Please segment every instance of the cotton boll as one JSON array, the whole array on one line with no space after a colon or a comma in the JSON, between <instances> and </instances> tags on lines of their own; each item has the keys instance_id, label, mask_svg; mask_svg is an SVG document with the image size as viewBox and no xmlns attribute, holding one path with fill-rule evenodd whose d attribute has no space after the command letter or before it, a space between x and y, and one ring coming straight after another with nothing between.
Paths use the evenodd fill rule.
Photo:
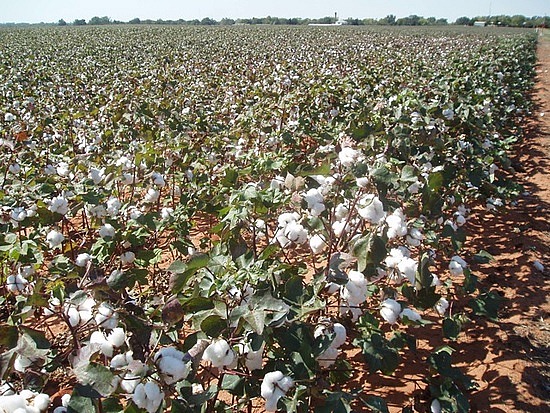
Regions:
<instances>
[{"instance_id":1,"label":"cotton boll","mask_svg":"<svg viewBox=\"0 0 550 413\"><path fill-rule=\"evenodd\" d=\"M120 347L125 343L126 335L124 329L120 327L118 327L113 329L107 337L107 341L116 348Z\"/></svg>"},{"instance_id":2,"label":"cotton boll","mask_svg":"<svg viewBox=\"0 0 550 413\"><path fill-rule=\"evenodd\" d=\"M313 254L319 254L323 252L328 246L325 240L321 235L315 234L310 239L309 244Z\"/></svg>"},{"instance_id":3,"label":"cotton boll","mask_svg":"<svg viewBox=\"0 0 550 413\"><path fill-rule=\"evenodd\" d=\"M50 397L46 394L42 393L37 395L34 398L33 404L40 412L46 411L50 403Z\"/></svg>"},{"instance_id":4,"label":"cotton boll","mask_svg":"<svg viewBox=\"0 0 550 413\"><path fill-rule=\"evenodd\" d=\"M133 393L132 399L136 405L140 408L147 410L148 413L155 413L159 408L164 398L164 393L162 392L157 384L149 380L146 384L141 383L137 385Z\"/></svg>"},{"instance_id":5,"label":"cotton boll","mask_svg":"<svg viewBox=\"0 0 550 413\"><path fill-rule=\"evenodd\" d=\"M258 350L254 351L247 342L245 346L245 364L249 371L260 370L263 366L263 353L265 346L265 342L262 342L262 344Z\"/></svg>"},{"instance_id":6,"label":"cotton boll","mask_svg":"<svg viewBox=\"0 0 550 413\"><path fill-rule=\"evenodd\" d=\"M134 252L130 251L128 251L120 255L120 259L122 264L129 264L133 263L136 257Z\"/></svg>"},{"instance_id":7,"label":"cotton boll","mask_svg":"<svg viewBox=\"0 0 550 413\"><path fill-rule=\"evenodd\" d=\"M441 297L434 307L438 313L439 314L442 316L444 316L450 304L449 303L447 299L443 297Z\"/></svg>"},{"instance_id":8,"label":"cotton boll","mask_svg":"<svg viewBox=\"0 0 550 413\"><path fill-rule=\"evenodd\" d=\"M90 262L92 260L92 256L90 254L86 253L79 253L75 261L75 264L79 267L86 267L89 261Z\"/></svg>"},{"instance_id":9,"label":"cotton boll","mask_svg":"<svg viewBox=\"0 0 550 413\"><path fill-rule=\"evenodd\" d=\"M334 221L332 225L332 229L334 233L335 236L339 237L348 230L348 225L347 221Z\"/></svg>"},{"instance_id":10,"label":"cotton boll","mask_svg":"<svg viewBox=\"0 0 550 413\"><path fill-rule=\"evenodd\" d=\"M13 293L19 293L24 291L28 284L28 281L19 274L15 274L17 275L9 275L6 280L6 285L9 291Z\"/></svg>"},{"instance_id":11,"label":"cotton boll","mask_svg":"<svg viewBox=\"0 0 550 413\"><path fill-rule=\"evenodd\" d=\"M409 308L405 308L400 314L399 317L402 319L407 319L412 322L418 322L422 320L422 319L419 313Z\"/></svg>"},{"instance_id":12,"label":"cotton boll","mask_svg":"<svg viewBox=\"0 0 550 413\"><path fill-rule=\"evenodd\" d=\"M174 210L173 208L167 207L163 207L161 210L161 217L163 220L167 220L171 218L173 216Z\"/></svg>"},{"instance_id":13,"label":"cotton boll","mask_svg":"<svg viewBox=\"0 0 550 413\"><path fill-rule=\"evenodd\" d=\"M97 310L97 314L95 316L95 320L98 325L106 329L114 329L118 324L118 315L111 306L110 304L104 302L100 304Z\"/></svg>"},{"instance_id":14,"label":"cotton boll","mask_svg":"<svg viewBox=\"0 0 550 413\"><path fill-rule=\"evenodd\" d=\"M51 230L46 236L46 240L49 246L49 248L54 249L60 247L65 238L62 233L59 232L55 230Z\"/></svg>"},{"instance_id":15,"label":"cotton boll","mask_svg":"<svg viewBox=\"0 0 550 413\"><path fill-rule=\"evenodd\" d=\"M402 311L401 306L398 302L393 299L387 299L382 302L381 307L380 313L382 317L390 324L394 324L397 320Z\"/></svg>"},{"instance_id":16,"label":"cotton boll","mask_svg":"<svg viewBox=\"0 0 550 413\"><path fill-rule=\"evenodd\" d=\"M100 227L99 232L100 237L104 239L111 239L115 237L116 232L114 228L111 224L107 223Z\"/></svg>"},{"instance_id":17,"label":"cotton boll","mask_svg":"<svg viewBox=\"0 0 550 413\"><path fill-rule=\"evenodd\" d=\"M223 339L220 339L215 341L208 346L204 352L203 356L203 360L211 362L214 367L221 368L232 365L236 359L235 354L231 347L229 345L227 341Z\"/></svg>"},{"instance_id":18,"label":"cotton boll","mask_svg":"<svg viewBox=\"0 0 550 413\"><path fill-rule=\"evenodd\" d=\"M112 357L114 349L114 346L108 341L103 333L99 331L94 331L90 338L90 345L96 345L100 352L104 355L108 357Z\"/></svg>"},{"instance_id":19,"label":"cotton boll","mask_svg":"<svg viewBox=\"0 0 550 413\"><path fill-rule=\"evenodd\" d=\"M93 181L95 185L97 185L104 179L105 175L105 168L90 168L89 172L89 176Z\"/></svg>"},{"instance_id":20,"label":"cotton boll","mask_svg":"<svg viewBox=\"0 0 550 413\"><path fill-rule=\"evenodd\" d=\"M12 394L14 395L0 396L0 408L4 412L14 412L19 409L24 409L21 411L26 412L26 408L27 404L25 398L19 394Z\"/></svg>"},{"instance_id":21,"label":"cotton boll","mask_svg":"<svg viewBox=\"0 0 550 413\"><path fill-rule=\"evenodd\" d=\"M57 213L61 215L66 215L69 209L68 206L68 200L62 196L58 196L51 199L48 208L51 212Z\"/></svg>"},{"instance_id":22,"label":"cotton boll","mask_svg":"<svg viewBox=\"0 0 550 413\"><path fill-rule=\"evenodd\" d=\"M350 147L343 147L341 151L338 154L338 158L343 167L350 167L356 164L362 157L361 152L354 149Z\"/></svg>"},{"instance_id":23,"label":"cotton boll","mask_svg":"<svg viewBox=\"0 0 550 413\"><path fill-rule=\"evenodd\" d=\"M335 361L339 354L339 352L337 348L332 346L327 348L316 358L321 368L327 368L334 364Z\"/></svg>"},{"instance_id":24,"label":"cotton boll","mask_svg":"<svg viewBox=\"0 0 550 413\"><path fill-rule=\"evenodd\" d=\"M109 216L113 217L117 216L122 206L122 205L121 201L117 198L116 197L112 197L108 199L106 211Z\"/></svg>"},{"instance_id":25,"label":"cotton boll","mask_svg":"<svg viewBox=\"0 0 550 413\"><path fill-rule=\"evenodd\" d=\"M177 382L186 378L189 373L190 368L189 363L184 361L184 353L172 347L167 347L158 351L155 355L154 359L159 369L161 375L166 384L172 384Z\"/></svg>"},{"instance_id":26,"label":"cotton boll","mask_svg":"<svg viewBox=\"0 0 550 413\"><path fill-rule=\"evenodd\" d=\"M306 229L300 224L294 221L286 226L284 230L284 236L289 240L297 244L301 244L306 243L308 234Z\"/></svg>"},{"instance_id":27,"label":"cotton boll","mask_svg":"<svg viewBox=\"0 0 550 413\"><path fill-rule=\"evenodd\" d=\"M419 229L415 228L411 228L408 233L406 239L408 244L414 247L416 247L420 246L422 241L424 237L422 233Z\"/></svg>"},{"instance_id":28,"label":"cotton boll","mask_svg":"<svg viewBox=\"0 0 550 413\"><path fill-rule=\"evenodd\" d=\"M367 281L362 273L357 271L351 270L348 275L348 281L343 289L342 298L348 302L353 305L358 305L366 301L367 289Z\"/></svg>"},{"instance_id":29,"label":"cotton boll","mask_svg":"<svg viewBox=\"0 0 550 413\"><path fill-rule=\"evenodd\" d=\"M384 220L386 214L384 211L382 202L380 201L378 197L372 194L369 194L362 198L358 203L357 210L360 216L365 219L371 223L376 225L380 223Z\"/></svg>"},{"instance_id":30,"label":"cotton boll","mask_svg":"<svg viewBox=\"0 0 550 413\"><path fill-rule=\"evenodd\" d=\"M144 198L144 202L147 203L155 203L159 200L160 196L160 192L157 190L153 188L149 188Z\"/></svg>"},{"instance_id":31,"label":"cotton boll","mask_svg":"<svg viewBox=\"0 0 550 413\"><path fill-rule=\"evenodd\" d=\"M165 180L162 174L155 172L153 172L152 175L152 179L154 184L159 187L163 187L166 185Z\"/></svg>"},{"instance_id":32,"label":"cotton boll","mask_svg":"<svg viewBox=\"0 0 550 413\"><path fill-rule=\"evenodd\" d=\"M334 214L337 221L343 221L348 217L349 213L349 208L345 205L341 203L340 205L339 203L335 209Z\"/></svg>"},{"instance_id":33,"label":"cotton boll","mask_svg":"<svg viewBox=\"0 0 550 413\"><path fill-rule=\"evenodd\" d=\"M464 269L468 266L467 264L461 257L457 256L453 256L449 264L449 269L451 273L452 276L459 276L463 274Z\"/></svg>"},{"instance_id":34,"label":"cotton boll","mask_svg":"<svg viewBox=\"0 0 550 413\"><path fill-rule=\"evenodd\" d=\"M538 260L537 260L533 262L533 265L536 270L540 272L544 272L545 268L543 264Z\"/></svg>"},{"instance_id":35,"label":"cotton boll","mask_svg":"<svg viewBox=\"0 0 550 413\"><path fill-rule=\"evenodd\" d=\"M346 341L347 337L347 333L345 327L340 323L334 323L333 328L333 329L335 336L331 344L332 347L338 348L343 345Z\"/></svg>"},{"instance_id":36,"label":"cotton boll","mask_svg":"<svg viewBox=\"0 0 550 413\"><path fill-rule=\"evenodd\" d=\"M430 412L433 413L441 413L442 411L441 404L438 399L434 399L431 404L430 407Z\"/></svg>"},{"instance_id":37,"label":"cotton boll","mask_svg":"<svg viewBox=\"0 0 550 413\"><path fill-rule=\"evenodd\" d=\"M418 264L416 260L406 257L405 257L398 263L398 268L403 277L407 278L410 284L415 285L416 271Z\"/></svg>"},{"instance_id":38,"label":"cotton boll","mask_svg":"<svg viewBox=\"0 0 550 413\"><path fill-rule=\"evenodd\" d=\"M261 396L266 400L265 409L268 412L276 412L278 400L285 395L288 390L293 386L293 381L289 376L284 376L282 372L278 371L267 373L262 381L261 388Z\"/></svg>"},{"instance_id":39,"label":"cotton boll","mask_svg":"<svg viewBox=\"0 0 550 413\"><path fill-rule=\"evenodd\" d=\"M368 186L369 182L369 178L367 177L361 177L356 179L357 186L361 188L365 188Z\"/></svg>"}]
</instances>

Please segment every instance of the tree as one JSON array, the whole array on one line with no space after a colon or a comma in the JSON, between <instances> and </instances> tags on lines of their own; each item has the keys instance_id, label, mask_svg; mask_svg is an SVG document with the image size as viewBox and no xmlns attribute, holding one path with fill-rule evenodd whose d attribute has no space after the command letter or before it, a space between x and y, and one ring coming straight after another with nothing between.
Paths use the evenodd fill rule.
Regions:
<instances>
[{"instance_id":1,"label":"tree","mask_svg":"<svg viewBox=\"0 0 550 413\"><path fill-rule=\"evenodd\" d=\"M465 16L464 16L456 19L455 24L458 25L471 25L473 24L473 20Z\"/></svg>"},{"instance_id":2,"label":"tree","mask_svg":"<svg viewBox=\"0 0 550 413\"><path fill-rule=\"evenodd\" d=\"M58 22L58 26L66 26L67 24L67 23L64 19L60 19Z\"/></svg>"},{"instance_id":3,"label":"tree","mask_svg":"<svg viewBox=\"0 0 550 413\"><path fill-rule=\"evenodd\" d=\"M101 17L95 16L91 18L88 24L91 25L106 25L111 23L111 19L107 16Z\"/></svg>"},{"instance_id":4,"label":"tree","mask_svg":"<svg viewBox=\"0 0 550 413\"><path fill-rule=\"evenodd\" d=\"M216 21L208 17L206 17L202 19L200 23L202 25L216 25L217 23Z\"/></svg>"},{"instance_id":5,"label":"tree","mask_svg":"<svg viewBox=\"0 0 550 413\"><path fill-rule=\"evenodd\" d=\"M220 22L221 25L233 25L235 24L235 20L228 18L223 18Z\"/></svg>"},{"instance_id":6,"label":"tree","mask_svg":"<svg viewBox=\"0 0 550 413\"><path fill-rule=\"evenodd\" d=\"M140 24L141 22L142 21L138 18L135 18L131 20L130 19L129 24Z\"/></svg>"},{"instance_id":7,"label":"tree","mask_svg":"<svg viewBox=\"0 0 550 413\"><path fill-rule=\"evenodd\" d=\"M86 25L86 21L83 19L75 19L73 23L73 25L77 26L81 26Z\"/></svg>"}]
</instances>

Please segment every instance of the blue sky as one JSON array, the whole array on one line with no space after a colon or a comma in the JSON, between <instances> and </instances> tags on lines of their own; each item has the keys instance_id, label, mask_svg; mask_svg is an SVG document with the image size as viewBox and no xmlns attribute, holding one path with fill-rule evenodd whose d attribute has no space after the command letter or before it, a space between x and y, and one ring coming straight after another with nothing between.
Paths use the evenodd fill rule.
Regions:
<instances>
[{"instance_id":1,"label":"blue sky","mask_svg":"<svg viewBox=\"0 0 550 413\"><path fill-rule=\"evenodd\" d=\"M56 22L62 18L69 22L75 19L89 19L94 16L107 16L117 20L127 21L135 17L143 19L189 19L209 17L219 20L224 17L236 18L263 17L270 15L280 17L310 17L315 18L332 15L336 12L343 18L353 17L360 18L381 18L391 13L401 18L413 14L427 17L442 17L452 21L461 16L491 15L504 14L510 15L519 14L530 16L537 15L541 16L550 15L550 0L330 0L279 0L273 1L253 0L87 0L0 0L0 22Z\"/></svg>"}]
</instances>

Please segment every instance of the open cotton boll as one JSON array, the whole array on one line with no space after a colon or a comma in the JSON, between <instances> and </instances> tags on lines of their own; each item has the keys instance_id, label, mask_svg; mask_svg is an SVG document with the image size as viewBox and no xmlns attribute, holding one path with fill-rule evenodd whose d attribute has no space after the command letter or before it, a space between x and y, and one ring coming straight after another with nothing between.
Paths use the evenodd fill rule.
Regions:
<instances>
[{"instance_id":1,"label":"open cotton boll","mask_svg":"<svg viewBox=\"0 0 550 413\"><path fill-rule=\"evenodd\" d=\"M262 344L258 350L254 351L248 343L244 344L243 352L245 356L245 364L249 371L252 371L262 369L263 365L263 353L265 346L265 342L262 342Z\"/></svg>"},{"instance_id":2,"label":"open cotton boll","mask_svg":"<svg viewBox=\"0 0 550 413\"><path fill-rule=\"evenodd\" d=\"M107 200L106 206L107 204L106 210L107 214L112 217L113 217L117 216L122 206L122 205L121 201L117 198L116 197L112 197Z\"/></svg>"},{"instance_id":3,"label":"open cotton boll","mask_svg":"<svg viewBox=\"0 0 550 413\"><path fill-rule=\"evenodd\" d=\"M122 264L129 264L133 263L136 257L134 252L131 251L127 251L120 255L120 259Z\"/></svg>"},{"instance_id":4,"label":"open cotton boll","mask_svg":"<svg viewBox=\"0 0 550 413\"><path fill-rule=\"evenodd\" d=\"M220 339L215 341L208 346L204 352L203 356L203 360L211 362L214 367L221 368L232 365L235 361L236 357L234 352L227 341L223 339Z\"/></svg>"},{"instance_id":5,"label":"open cotton boll","mask_svg":"<svg viewBox=\"0 0 550 413\"><path fill-rule=\"evenodd\" d=\"M19 293L24 291L28 284L28 281L19 274L14 274L16 275L9 275L6 280L6 286L10 292L15 293Z\"/></svg>"},{"instance_id":6,"label":"open cotton boll","mask_svg":"<svg viewBox=\"0 0 550 413\"><path fill-rule=\"evenodd\" d=\"M111 224L107 223L100 227L99 231L98 231L101 238L106 239L111 239L115 237L116 232L114 228Z\"/></svg>"},{"instance_id":7,"label":"open cotton boll","mask_svg":"<svg viewBox=\"0 0 550 413\"><path fill-rule=\"evenodd\" d=\"M416 247L420 246L424 238L424 236L420 230L416 228L411 228L408 233L406 237L407 243L412 246Z\"/></svg>"},{"instance_id":8,"label":"open cotton boll","mask_svg":"<svg viewBox=\"0 0 550 413\"><path fill-rule=\"evenodd\" d=\"M383 205L379 198L373 194L368 194L359 201L357 208L359 215L371 223L376 225L382 222L385 218L386 214L383 208Z\"/></svg>"},{"instance_id":9,"label":"open cotton boll","mask_svg":"<svg viewBox=\"0 0 550 413\"><path fill-rule=\"evenodd\" d=\"M48 407L50 403L50 398L47 394L41 393L42 394L37 394L34 398L33 402L33 406L42 412L47 410Z\"/></svg>"},{"instance_id":10,"label":"open cotton boll","mask_svg":"<svg viewBox=\"0 0 550 413\"><path fill-rule=\"evenodd\" d=\"M338 154L338 158L342 166L346 167L350 167L356 164L360 160L362 159L362 153L350 147L343 147L341 151Z\"/></svg>"},{"instance_id":11,"label":"open cotton boll","mask_svg":"<svg viewBox=\"0 0 550 413\"><path fill-rule=\"evenodd\" d=\"M402 320L407 319L412 322L418 322L422 321L422 319L419 313L409 308L405 308L400 314L399 316Z\"/></svg>"},{"instance_id":12,"label":"open cotton boll","mask_svg":"<svg viewBox=\"0 0 550 413\"><path fill-rule=\"evenodd\" d=\"M286 225L284 232L284 236L289 240L297 244L302 244L306 242L308 234L306 229L300 224L294 221Z\"/></svg>"},{"instance_id":13,"label":"open cotton boll","mask_svg":"<svg viewBox=\"0 0 550 413\"><path fill-rule=\"evenodd\" d=\"M90 345L95 346L99 349L100 353L108 357L112 357L114 349L114 346L108 341L103 332L99 331L94 331L90 338Z\"/></svg>"},{"instance_id":14,"label":"open cotton boll","mask_svg":"<svg viewBox=\"0 0 550 413\"><path fill-rule=\"evenodd\" d=\"M401 306L396 300L392 299L387 299L382 302L380 312L382 318L391 324L394 324L397 320L402 311Z\"/></svg>"},{"instance_id":15,"label":"open cotton boll","mask_svg":"<svg viewBox=\"0 0 550 413\"><path fill-rule=\"evenodd\" d=\"M0 408L2 413L6 412L7 413L12 413L19 409L24 409L21 411L26 412L27 403L26 398L18 394L12 394L14 395L0 396Z\"/></svg>"},{"instance_id":16,"label":"open cotton boll","mask_svg":"<svg viewBox=\"0 0 550 413\"><path fill-rule=\"evenodd\" d=\"M118 324L118 315L109 303L104 302L100 304L97 310L97 314L95 316L95 320L98 325L106 329L114 329Z\"/></svg>"},{"instance_id":17,"label":"open cotton boll","mask_svg":"<svg viewBox=\"0 0 550 413\"><path fill-rule=\"evenodd\" d=\"M431 404L430 407L430 412L433 413L441 413L442 411L441 404L438 399L434 399Z\"/></svg>"},{"instance_id":18,"label":"open cotton boll","mask_svg":"<svg viewBox=\"0 0 550 413\"><path fill-rule=\"evenodd\" d=\"M79 267L86 267L88 263L88 262L92 260L92 256L90 254L86 253L79 253L75 261L75 264Z\"/></svg>"},{"instance_id":19,"label":"open cotton boll","mask_svg":"<svg viewBox=\"0 0 550 413\"><path fill-rule=\"evenodd\" d=\"M445 315L446 312L450 304L449 303L447 299L443 297L441 297L434 307L437 312L442 316Z\"/></svg>"},{"instance_id":20,"label":"open cotton boll","mask_svg":"<svg viewBox=\"0 0 550 413\"><path fill-rule=\"evenodd\" d=\"M153 172L151 178L152 176L153 183L159 187L164 187L166 184L163 175L157 172Z\"/></svg>"},{"instance_id":21,"label":"open cotton boll","mask_svg":"<svg viewBox=\"0 0 550 413\"><path fill-rule=\"evenodd\" d=\"M402 276L408 280L410 284L414 285L416 277L416 272L418 264L413 258L404 257L397 266Z\"/></svg>"},{"instance_id":22,"label":"open cotton boll","mask_svg":"<svg viewBox=\"0 0 550 413\"><path fill-rule=\"evenodd\" d=\"M62 196L57 196L52 199L49 203L48 209L49 211L63 215L67 214L68 210L69 210L68 205L68 200L66 199Z\"/></svg>"},{"instance_id":23,"label":"open cotton boll","mask_svg":"<svg viewBox=\"0 0 550 413\"><path fill-rule=\"evenodd\" d=\"M533 262L533 265L536 270L540 272L544 272L545 268L543 264L538 260L537 260Z\"/></svg>"},{"instance_id":24,"label":"open cotton boll","mask_svg":"<svg viewBox=\"0 0 550 413\"><path fill-rule=\"evenodd\" d=\"M155 203L159 200L160 196L160 192L157 190L153 188L149 188L147 192L144 197L144 202L147 203Z\"/></svg>"},{"instance_id":25,"label":"open cotton boll","mask_svg":"<svg viewBox=\"0 0 550 413\"><path fill-rule=\"evenodd\" d=\"M339 237L346 232L347 232L349 225L346 219L341 221L334 221L332 225L332 229L334 233L335 236Z\"/></svg>"},{"instance_id":26,"label":"open cotton boll","mask_svg":"<svg viewBox=\"0 0 550 413\"><path fill-rule=\"evenodd\" d=\"M144 384L140 382L136 387L133 393L132 399L139 408L147 410L148 413L155 413L159 408L164 398L164 394L156 383L151 381L149 381Z\"/></svg>"},{"instance_id":27,"label":"open cotton boll","mask_svg":"<svg viewBox=\"0 0 550 413\"><path fill-rule=\"evenodd\" d=\"M105 175L105 168L90 168L89 172L89 176L93 181L95 185L97 185L104 179Z\"/></svg>"},{"instance_id":28,"label":"open cotton boll","mask_svg":"<svg viewBox=\"0 0 550 413\"><path fill-rule=\"evenodd\" d=\"M65 238L63 234L62 233L55 230L50 230L46 236L46 240L48 244L49 248L54 249L60 247L63 242Z\"/></svg>"},{"instance_id":29,"label":"open cotton boll","mask_svg":"<svg viewBox=\"0 0 550 413\"><path fill-rule=\"evenodd\" d=\"M294 212L288 212L286 213L282 213L278 218L278 224L280 228L282 228L286 227L289 223L297 221L300 219L300 215L298 213Z\"/></svg>"},{"instance_id":30,"label":"open cotton boll","mask_svg":"<svg viewBox=\"0 0 550 413\"><path fill-rule=\"evenodd\" d=\"M315 234L310 238L309 243L311 249L314 255L315 254L319 254L323 252L328 246L325 240L321 235L317 234Z\"/></svg>"},{"instance_id":31,"label":"open cotton boll","mask_svg":"<svg viewBox=\"0 0 550 413\"><path fill-rule=\"evenodd\" d=\"M159 373L166 384L172 384L184 379L188 376L190 368L190 363L184 361L184 353L173 347L168 347L160 349L155 355L154 359L159 369Z\"/></svg>"},{"instance_id":32,"label":"open cotton boll","mask_svg":"<svg viewBox=\"0 0 550 413\"><path fill-rule=\"evenodd\" d=\"M335 363L337 357L338 357L339 353L338 349L335 347L329 346L331 347L326 348L317 358L318 363L321 368L327 368L331 366Z\"/></svg>"},{"instance_id":33,"label":"open cotton boll","mask_svg":"<svg viewBox=\"0 0 550 413\"><path fill-rule=\"evenodd\" d=\"M401 208L398 208L390 215L386 217L386 222L388 226L387 237L391 239L398 237L404 236L407 234L407 230L406 219Z\"/></svg>"},{"instance_id":34,"label":"open cotton boll","mask_svg":"<svg viewBox=\"0 0 550 413\"><path fill-rule=\"evenodd\" d=\"M468 265L465 260L458 256L453 256L449 264L449 269L451 273L451 275L456 276L462 275L464 270Z\"/></svg>"},{"instance_id":35,"label":"open cotton boll","mask_svg":"<svg viewBox=\"0 0 550 413\"><path fill-rule=\"evenodd\" d=\"M366 301L367 291L367 281L362 273L358 271L353 270L348 273L348 281L344 287L342 294L342 298L353 305L357 305L362 303Z\"/></svg>"},{"instance_id":36,"label":"open cotton boll","mask_svg":"<svg viewBox=\"0 0 550 413\"><path fill-rule=\"evenodd\" d=\"M285 377L281 371L273 371L275 372L270 372L265 375L262 381L261 388L261 396L266 400L265 409L268 412L275 412L277 409L277 404L279 399L284 396L293 385L294 383L290 377L286 376Z\"/></svg>"},{"instance_id":37,"label":"open cotton boll","mask_svg":"<svg viewBox=\"0 0 550 413\"><path fill-rule=\"evenodd\" d=\"M107 341L116 348L121 347L125 342L126 338L126 334L123 328L119 327L117 327L112 330L107 337Z\"/></svg>"}]
</instances>

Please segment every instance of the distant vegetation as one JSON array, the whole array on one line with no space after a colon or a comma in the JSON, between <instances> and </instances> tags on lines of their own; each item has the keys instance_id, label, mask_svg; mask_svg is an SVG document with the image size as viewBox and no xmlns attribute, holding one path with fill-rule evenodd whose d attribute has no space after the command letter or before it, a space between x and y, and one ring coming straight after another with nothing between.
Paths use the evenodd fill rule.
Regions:
<instances>
[{"instance_id":1,"label":"distant vegetation","mask_svg":"<svg viewBox=\"0 0 550 413\"><path fill-rule=\"evenodd\" d=\"M505 15L491 16L461 17L451 24L444 18L426 17L415 15L399 18L391 14L379 19L369 18L360 19L351 17L343 21L349 25L379 25L402 26L440 26L449 24L469 26L473 26L475 21L480 21L492 26L511 27L525 27L529 28L538 27L550 27L550 17L540 16L527 17L522 15L509 16ZM202 26L243 24L250 25L296 25L319 24L333 24L337 23L337 18L328 16L319 19L299 18L287 18L271 17L238 19L224 18L218 21L208 17L201 19L186 20L182 19L174 20L166 20L160 19L156 20L135 18L126 22L114 20L107 16L94 16L88 22L84 19L76 19L71 23L67 23L64 19L60 19L56 25L62 26L71 25L77 26L90 25L150 24L166 25L204 25ZM24 23L5 23L0 26L29 25ZM39 23L43 25L55 25L55 23Z\"/></svg>"}]
</instances>

